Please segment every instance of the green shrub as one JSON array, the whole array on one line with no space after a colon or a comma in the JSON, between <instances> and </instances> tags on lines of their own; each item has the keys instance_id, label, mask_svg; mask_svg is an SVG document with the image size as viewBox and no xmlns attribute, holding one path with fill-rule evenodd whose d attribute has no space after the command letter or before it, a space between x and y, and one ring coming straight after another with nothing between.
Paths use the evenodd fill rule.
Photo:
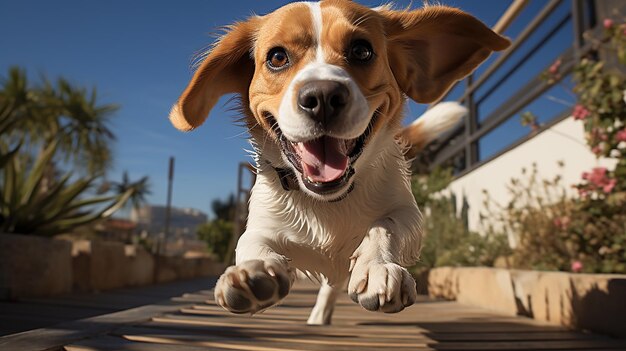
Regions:
<instances>
[{"instance_id":1,"label":"green shrub","mask_svg":"<svg viewBox=\"0 0 626 351\"><path fill-rule=\"evenodd\" d=\"M202 224L197 229L197 235L199 239L206 242L208 251L217 257L220 261L224 261L228 251L234 228L232 222L221 219L215 219L215 220Z\"/></svg>"},{"instance_id":2,"label":"green shrub","mask_svg":"<svg viewBox=\"0 0 626 351\"><path fill-rule=\"evenodd\" d=\"M57 149L57 143L53 142L39 154L35 162L30 162L27 156L15 153L2 165L0 177L0 232L8 233L29 234L48 236L69 233L76 228L109 217L126 203L133 194L134 189L129 189L119 195L84 197L86 192L98 177L94 176L73 180L72 173L68 173L54 182L46 184L46 189L43 189L46 171Z\"/></svg>"},{"instance_id":3,"label":"green shrub","mask_svg":"<svg viewBox=\"0 0 626 351\"><path fill-rule=\"evenodd\" d=\"M497 258L501 256L507 256L510 252L506 236L497 234L480 235L467 229L467 204L464 200L461 210L457 212L456 197L442 194L442 190L448 186L452 179L452 171L437 169L430 173L422 175L415 175L412 180L412 188L416 201L424 216L424 239L420 262L416 267L429 268L443 266L492 266Z\"/></svg>"}]
</instances>

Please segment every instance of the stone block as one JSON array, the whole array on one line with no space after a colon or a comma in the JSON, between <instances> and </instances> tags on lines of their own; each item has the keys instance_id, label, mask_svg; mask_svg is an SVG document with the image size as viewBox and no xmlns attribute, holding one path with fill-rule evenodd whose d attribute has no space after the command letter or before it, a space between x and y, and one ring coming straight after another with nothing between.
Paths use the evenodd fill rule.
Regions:
<instances>
[{"instance_id":1,"label":"stone block","mask_svg":"<svg viewBox=\"0 0 626 351\"><path fill-rule=\"evenodd\" d=\"M126 256L129 263L127 275L127 286L140 286L152 284L154 281L155 261L153 255L151 254L141 247L136 247L132 245L126 245Z\"/></svg>"},{"instance_id":2,"label":"stone block","mask_svg":"<svg viewBox=\"0 0 626 351\"><path fill-rule=\"evenodd\" d=\"M515 303L514 294L509 271L504 269L474 268L467 267L457 269L457 278L458 284L457 301L461 303L481 307L490 310L513 316L517 314L517 308Z\"/></svg>"},{"instance_id":3,"label":"stone block","mask_svg":"<svg viewBox=\"0 0 626 351\"><path fill-rule=\"evenodd\" d=\"M77 290L84 291L103 291L127 286L129 272L130 260L125 253L125 248L124 244L116 242L98 241L79 241L74 243L72 251L75 255L73 259L73 269L76 274L74 285Z\"/></svg>"},{"instance_id":4,"label":"stone block","mask_svg":"<svg viewBox=\"0 0 626 351\"><path fill-rule=\"evenodd\" d=\"M178 279L182 264L182 257L159 256L155 258L156 280L157 283L163 283L170 282L174 281Z\"/></svg>"},{"instance_id":5,"label":"stone block","mask_svg":"<svg viewBox=\"0 0 626 351\"><path fill-rule=\"evenodd\" d=\"M562 272L552 272L511 270L487 268L463 268L444 267L432 269L429 273L429 293L434 297L456 300L460 303L481 307L504 314L526 316L548 323L620 337L626 337L626 275L596 274L577 274Z\"/></svg>"},{"instance_id":6,"label":"stone block","mask_svg":"<svg viewBox=\"0 0 626 351\"><path fill-rule=\"evenodd\" d=\"M9 299L24 297L31 297L46 296L70 292L72 288L73 275L71 254L72 244L64 240L58 240L30 235L0 234L0 298Z\"/></svg>"},{"instance_id":7,"label":"stone block","mask_svg":"<svg viewBox=\"0 0 626 351\"><path fill-rule=\"evenodd\" d=\"M428 292L431 297L453 300L457 298L459 289L456 269L452 267L441 267L439 268L431 269L428 276Z\"/></svg>"}]
</instances>

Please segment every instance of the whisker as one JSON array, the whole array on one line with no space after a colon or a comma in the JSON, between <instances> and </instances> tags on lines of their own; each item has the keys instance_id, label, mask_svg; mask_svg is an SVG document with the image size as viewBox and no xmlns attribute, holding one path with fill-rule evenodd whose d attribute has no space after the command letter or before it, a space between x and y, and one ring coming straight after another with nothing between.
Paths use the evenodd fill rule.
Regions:
<instances>
[{"instance_id":1,"label":"whisker","mask_svg":"<svg viewBox=\"0 0 626 351\"><path fill-rule=\"evenodd\" d=\"M352 24L353 26L357 27L363 24L363 23L371 18L371 16L368 12L368 14L365 14L356 19Z\"/></svg>"}]
</instances>

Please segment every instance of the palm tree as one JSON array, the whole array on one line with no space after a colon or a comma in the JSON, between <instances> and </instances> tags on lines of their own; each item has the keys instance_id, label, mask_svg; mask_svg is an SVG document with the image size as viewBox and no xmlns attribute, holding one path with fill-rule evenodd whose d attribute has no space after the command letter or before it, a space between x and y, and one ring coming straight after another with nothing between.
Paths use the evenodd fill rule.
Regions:
<instances>
[{"instance_id":1,"label":"palm tree","mask_svg":"<svg viewBox=\"0 0 626 351\"><path fill-rule=\"evenodd\" d=\"M151 194L150 186L148 177L146 175L137 181L131 181L126 171L123 173L122 182L112 182L112 189L115 193L120 194L124 194L131 190L132 190L131 194L125 206L126 209L138 209L147 202L146 196Z\"/></svg>"},{"instance_id":2,"label":"palm tree","mask_svg":"<svg viewBox=\"0 0 626 351\"><path fill-rule=\"evenodd\" d=\"M25 234L52 235L67 233L78 227L90 224L111 216L118 210L130 203L138 207L150 192L147 176L134 183L130 181L127 174L111 195L104 191L92 196L90 190L102 177L111 160L110 142L115 138L107 124L111 113L117 109L115 105L98 104L96 91L75 87L62 77L54 85L43 77L41 85L32 87L23 69L11 68L7 78L0 81L0 231ZM71 169L80 168L87 173L76 178L73 170L61 173L54 161L63 161Z\"/></svg>"},{"instance_id":3,"label":"palm tree","mask_svg":"<svg viewBox=\"0 0 626 351\"><path fill-rule=\"evenodd\" d=\"M30 87L24 70L13 66L9 71L8 77L2 80L0 88L0 102L12 107L12 114L19 122L13 126L11 135L6 136L11 140L22 140L38 153L54 140L58 140L58 146L63 162L70 162L91 175L102 173L109 167L112 159L110 145L116 138L108 126L111 114L119 108L115 104L97 104L97 92L95 88L90 90L74 86L65 79L59 78L54 85L43 76L41 85Z\"/></svg>"}]
</instances>

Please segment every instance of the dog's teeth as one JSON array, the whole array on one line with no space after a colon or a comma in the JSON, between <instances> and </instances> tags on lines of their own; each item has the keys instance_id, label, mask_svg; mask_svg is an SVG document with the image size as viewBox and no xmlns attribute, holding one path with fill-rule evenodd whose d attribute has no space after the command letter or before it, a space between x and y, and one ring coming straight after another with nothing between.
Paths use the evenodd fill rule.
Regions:
<instances>
[{"instance_id":1,"label":"dog's teeth","mask_svg":"<svg viewBox=\"0 0 626 351\"><path fill-rule=\"evenodd\" d=\"M315 181L309 176L307 176L306 179L308 182L313 184L318 185L323 184L320 182Z\"/></svg>"}]
</instances>

